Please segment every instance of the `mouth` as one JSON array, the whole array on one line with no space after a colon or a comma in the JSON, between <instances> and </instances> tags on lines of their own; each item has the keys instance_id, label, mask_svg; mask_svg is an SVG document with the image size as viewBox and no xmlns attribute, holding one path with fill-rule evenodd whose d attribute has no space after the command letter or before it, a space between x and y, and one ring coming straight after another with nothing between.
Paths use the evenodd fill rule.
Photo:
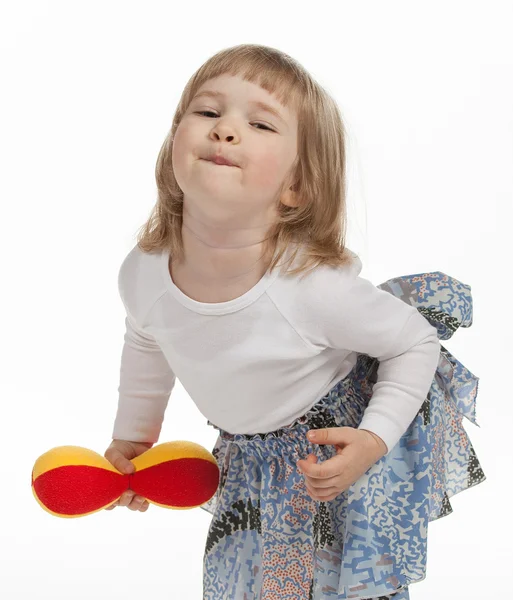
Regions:
<instances>
[{"instance_id":1,"label":"mouth","mask_svg":"<svg viewBox=\"0 0 513 600\"><path fill-rule=\"evenodd\" d=\"M220 166L237 167L237 165L233 164L223 160L215 159L200 159L214 164Z\"/></svg>"}]
</instances>

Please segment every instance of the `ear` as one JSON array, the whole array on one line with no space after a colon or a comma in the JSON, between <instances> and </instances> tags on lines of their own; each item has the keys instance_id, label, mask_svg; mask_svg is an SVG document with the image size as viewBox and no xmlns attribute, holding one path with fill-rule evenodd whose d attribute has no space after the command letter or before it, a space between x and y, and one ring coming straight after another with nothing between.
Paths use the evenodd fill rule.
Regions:
<instances>
[{"instance_id":1,"label":"ear","mask_svg":"<svg viewBox=\"0 0 513 600\"><path fill-rule=\"evenodd\" d=\"M290 187L283 192L280 198L281 203L285 204L286 206L295 207L299 206L300 202L300 199L297 192L298 188L297 182Z\"/></svg>"}]
</instances>

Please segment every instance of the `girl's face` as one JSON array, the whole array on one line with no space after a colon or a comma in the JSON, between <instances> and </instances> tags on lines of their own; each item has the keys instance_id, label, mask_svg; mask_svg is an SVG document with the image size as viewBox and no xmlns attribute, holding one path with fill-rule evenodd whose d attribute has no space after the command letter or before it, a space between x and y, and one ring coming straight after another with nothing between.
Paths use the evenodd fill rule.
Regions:
<instances>
[{"instance_id":1,"label":"girl's face","mask_svg":"<svg viewBox=\"0 0 513 600\"><path fill-rule=\"evenodd\" d=\"M176 131L172 151L173 166L176 179L184 194L184 204L203 215L212 217L212 220L227 220L247 226L249 220L256 225L273 220L276 196L297 155L297 121L296 114L279 103L276 98L258 85L245 81L238 76L223 75L203 83L191 102ZM204 159L212 153L219 153L238 166L219 165ZM278 115L272 114L255 103L264 102L277 111ZM199 94L206 91L216 92L216 96Z\"/></svg>"}]
</instances>

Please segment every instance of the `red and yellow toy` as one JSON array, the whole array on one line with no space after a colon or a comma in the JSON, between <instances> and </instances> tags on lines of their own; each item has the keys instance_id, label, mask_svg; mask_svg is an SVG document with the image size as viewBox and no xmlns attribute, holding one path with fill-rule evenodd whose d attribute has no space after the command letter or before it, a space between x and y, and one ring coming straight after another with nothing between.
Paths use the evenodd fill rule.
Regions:
<instances>
[{"instance_id":1,"label":"red and yellow toy","mask_svg":"<svg viewBox=\"0 0 513 600\"><path fill-rule=\"evenodd\" d=\"M129 475L122 474L104 457L94 451L78 446L60 446L47 451L36 460L32 472L32 491L37 501L44 510L55 516L69 518L86 516L104 509L118 500L124 491L130 489L151 503L161 507L182 510L195 508L211 499L218 488L220 477L219 468L213 455L201 445L187 441L171 441L154 446L132 460L136 472Z\"/></svg>"}]
</instances>

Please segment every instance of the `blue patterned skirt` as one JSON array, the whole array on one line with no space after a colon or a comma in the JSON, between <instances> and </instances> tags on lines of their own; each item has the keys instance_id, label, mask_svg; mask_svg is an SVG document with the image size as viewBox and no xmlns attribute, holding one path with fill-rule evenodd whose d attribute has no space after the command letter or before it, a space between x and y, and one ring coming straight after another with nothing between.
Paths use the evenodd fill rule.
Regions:
<instances>
[{"instance_id":1,"label":"blue patterned skirt","mask_svg":"<svg viewBox=\"0 0 513 600\"><path fill-rule=\"evenodd\" d=\"M311 444L306 437L307 430L342 426L358 427L371 397L379 365L378 359L360 353L353 370L301 417L276 431L253 435L228 433L208 421L219 433L213 452L220 469L220 483L215 495L200 507L213 514L206 542L203 571L203 600L303 600L354 599L409 600L409 585L424 580L426 571L428 523L452 512L450 497L486 479L462 422L464 416L476 426L476 399L479 380L441 344L439 363L429 392L417 415L394 448L346 490L330 501L317 501L311 498L295 462L313 453L320 464L336 455L336 446ZM460 327L470 327L472 323L472 299L469 286L441 272L431 272L393 278L378 286L413 306L437 329L439 340L447 340Z\"/></svg>"}]
</instances>

